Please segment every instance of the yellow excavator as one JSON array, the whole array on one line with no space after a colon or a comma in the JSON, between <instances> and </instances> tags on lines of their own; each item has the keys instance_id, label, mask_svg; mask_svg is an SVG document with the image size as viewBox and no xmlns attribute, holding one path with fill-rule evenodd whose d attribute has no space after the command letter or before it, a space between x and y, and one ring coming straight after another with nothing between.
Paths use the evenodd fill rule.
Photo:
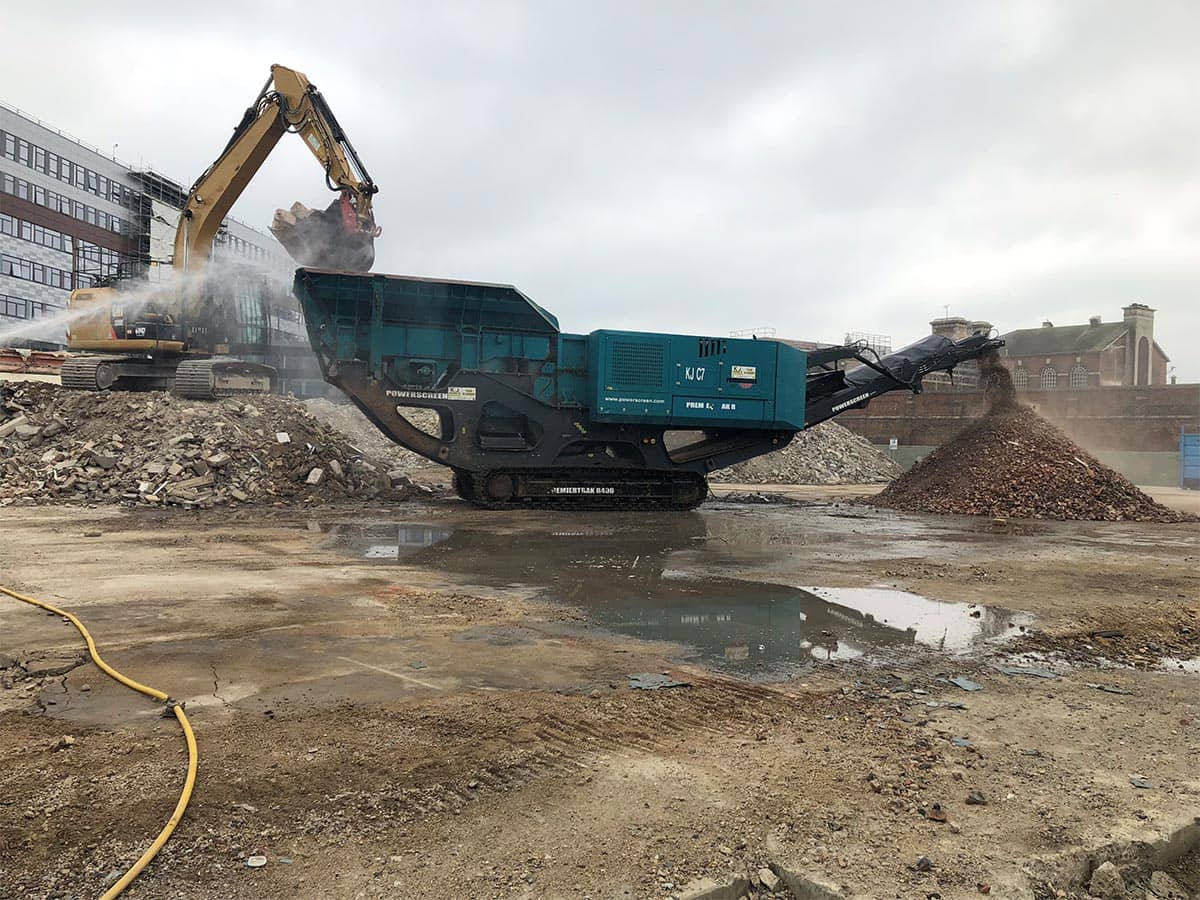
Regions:
<instances>
[{"instance_id":1,"label":"yellow excavator","mask_svg":"<svg viewBox=\"0 0 1200 900\"><path fill-rule=\"evenodd\" d=\"M173 259L174 283L157 293L140 281L136 288L107 286L74 290L70 296L71 322L68 349L79 353L62 366L62 385L81 390L173 390L184 396L202 398L271 391L276 373L272 367L229 357L225 333L215 324L221 317L218 283L227 277L206 269L215 236L229 211L285 132L297 133L324 167L327 186L339 195L327 209L315 212L300 204L277 212L270 230L300 265L364 272L374 263L374 241L381 231L375 224L371 201L377 189L322 95L301 72L276 64L255 103L248 108L222 153L189 189L176 233Z\"/></svg>"}]
</instances>

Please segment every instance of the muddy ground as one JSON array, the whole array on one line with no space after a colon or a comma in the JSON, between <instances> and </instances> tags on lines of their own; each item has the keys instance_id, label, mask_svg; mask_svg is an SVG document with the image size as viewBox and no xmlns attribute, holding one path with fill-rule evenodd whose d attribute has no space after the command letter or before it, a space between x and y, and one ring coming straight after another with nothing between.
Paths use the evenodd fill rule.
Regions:
<instances>
[{"instance_id":1,"label":"muddy ground","mask_svg":"<svg viewBox=\"0 0 1200 900\"><path fill-rule=\"evenodd\" d=\"M0 584L67 606L86 622L112 665L185 701L201 748L196 795L176 835L126 895L132 898L201 897L673 897L708 877L719 883L769 867L808 897L1078 897L1097 862L1115 857L1139 900L1152 867L1164 867L1190 891L1200 891L1194 828L1163 849L1156 842L1200 814L1200 527L1114 523L1025 523L895 514L852 503L842 488L778 506L712 502L696 513L667 515L481 513L453 503L196 513L24 507L0 511ZM85 659L76 631L56 618L0 596L0 897L94 897L136 858L174 807L186 759L177 726L154 704L106 678ZM666 672L682 686L638 691L629 675Z\"/></svg>"}]
</instances>

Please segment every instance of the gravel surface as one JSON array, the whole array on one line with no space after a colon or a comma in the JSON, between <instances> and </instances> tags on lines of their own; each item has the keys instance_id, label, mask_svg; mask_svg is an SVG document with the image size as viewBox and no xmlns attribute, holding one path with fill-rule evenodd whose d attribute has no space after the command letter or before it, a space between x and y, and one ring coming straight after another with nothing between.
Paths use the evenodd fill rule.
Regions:
<instances>
[{"instance_id":1,"label":"gravel surface","mask_svg":"<svg viewBox=\"0 0 1200 900\"><path fill-rule=\"evenodd\" d=\"M402 470L445 468L396 444L384 435L359 409L349 402L335 402L322 398L304 400L304 406L309 414L341 433L354 446L375 458L387 461L391 468ZM404 414L418 429L437 435L440 426L437 414L432 410L408 407L404 409Z\"/></svg>"},{"instance_id":2,"label":"gravel surface","mask_svg":"<svg viewBox=\"0 0 1200 900\"><path fill-rule=\"evenodd\" d=\"M782 449L715 472L710 476L710 480L719 483L755 484L860 484L886 482L900 474L902 469L863 438L834 422L826 422L797 434L789 444Z\"/></svg>"}]
</instances>

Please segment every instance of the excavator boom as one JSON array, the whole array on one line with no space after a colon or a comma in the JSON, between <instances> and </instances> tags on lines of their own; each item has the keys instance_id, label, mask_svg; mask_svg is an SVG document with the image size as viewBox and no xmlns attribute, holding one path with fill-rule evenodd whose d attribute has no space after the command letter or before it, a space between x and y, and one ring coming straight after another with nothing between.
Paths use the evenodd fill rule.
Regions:
<instances>
[{"instance_id":1,"label":"excavator boom","mask_svg":"<svg viewBox=\"0 0 1200 900\"><path fill-rule=\"evenodd\" d=\"M378 190L319 90L299 71L276 64L253 105L248 108L220 156L197 180L189 191L175 240L175 268L190 270L204 263L211 254L212 242L224 218L285 133L297 133L324 168L327 186L339 195L326 211L311 211L299 204L277 214L271 230L289 252L300 264L333 267L354 271L368 271L374 260L374 240L380 232L372 211L372 197Z\"/></svg>"}]
</instances>

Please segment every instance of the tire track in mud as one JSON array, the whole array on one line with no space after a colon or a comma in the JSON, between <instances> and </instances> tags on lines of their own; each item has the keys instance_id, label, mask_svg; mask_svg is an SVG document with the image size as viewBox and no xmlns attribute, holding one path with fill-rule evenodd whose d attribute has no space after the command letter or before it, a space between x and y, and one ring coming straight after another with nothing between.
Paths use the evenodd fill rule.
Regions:
<instances>
[{"instance_id":1,"label":"tire track in mud","mask_svg":"<svg viewBox=\"0 0 1200 900\"><path fill-rule=\"evenodd\" d=\"M747 730L759 725L777 727L813 718L811 706L829 702L824 695L797 695L775 686L746 683L709 675L691 675L691 686L650 691L618 691L596 699L575 696L556 698L558 707L532 713L522 708L520 696L492 699L492 715L483 717L451 711L422 715L421 753L438 757L398 775L394 769L375 773L387 782L383 789L347 791L325 798L325 803L307 815L302 827L311 833L328 831L332 809L350 807L356 815L337 815L342 822L356 821L355 830L384 828L388 819L409 823L431 815L447 813L457 815L476 802L508 794L540 779L575 778L590 771L597 756L629 752L655 754L675 752L690 736L703 740L747 735Z\"/></svg>"}]
</instances>

